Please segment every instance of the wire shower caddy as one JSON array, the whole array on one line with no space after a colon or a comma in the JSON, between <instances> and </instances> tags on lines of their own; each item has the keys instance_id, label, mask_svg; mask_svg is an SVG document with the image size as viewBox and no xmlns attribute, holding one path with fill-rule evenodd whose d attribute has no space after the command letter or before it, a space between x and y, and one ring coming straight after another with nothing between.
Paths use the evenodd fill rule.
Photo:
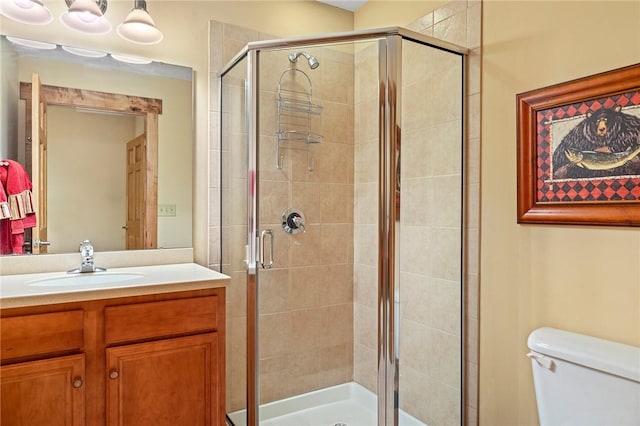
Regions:
<instances>
[{"instance_id":1,"label":"wire shower caddy","mask_svg":"<svg viewBox=\"0 0 640 426\"><path fill-rule=\"evenodd\" d=\"M283 70L279 79L277 97L277 130L276 157L276 168L281 169L284 156L280 149L304 149L307 153L307 169L312 172L315 162L309 145L323 142L323 137L311 130L313 116L320 116L323 106L313 103L312 88L312 81L305 72L294 68ZM305 81L300 86L293 89L296 73L300 73ZM291 73L291 88L283 88L283 78ZM280 145L287 142L304 142L303 148L292 144Z\"/></svg>"}]
</instances>

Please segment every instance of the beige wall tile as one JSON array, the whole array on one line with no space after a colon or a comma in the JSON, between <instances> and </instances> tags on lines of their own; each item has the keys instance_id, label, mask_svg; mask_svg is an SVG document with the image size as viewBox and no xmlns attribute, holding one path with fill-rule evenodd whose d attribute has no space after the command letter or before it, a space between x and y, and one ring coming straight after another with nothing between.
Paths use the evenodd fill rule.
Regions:
<instances>
[{"instance_id":1,"label":"beige wall tile","mask_svg":"<svg viewBox=\"0 0 640 426\"><path fill-rule=\"evenodd\" d=\"M443 117L443 113L440 109L437 101L431 98L437 95L434 91L430 96L424 96L425 88L423 82L419 82L403 87L403 92L411 95L402 97L402 110L403 114L402 121L402 131L408 133L427 128L432 126L436 118L436 110L438 118ZM449 111L445 117L450 120L450 116L453 115L453 111ZM438 99L448 99L445 95L439 94ZM437 104L438 108L434 109Z\"/></svg>"},{"instance_id":2,"label":"beige wall tile","mask_svg":"<svg viewBox=\"0 0 640 426\"><path fill-rule=\"evenodd\" d=\"M426 29L433 25L434 17L434 13L429 13L411 23L406 26L407 28L417 32L421 32Z\"/></svg>"},{"instance_id":3,"label":"beige wall tile","mask_svg":"<svg viewBox=\"0 0 640 426\"><path fill-rule=\"evenodd\" d=\"M429 315L429 319L428 324L432 327L447 334L458 338L462 335L460 327L461 321L461 301L462 297L459 281L449 281L437 279L430 280ZM451 352L454 355L449 358L460 360L460 352L459 347ZM457 376L459 379L459 372Z\"/></svg>"},{"instance_id":4,"label":"beige wall tile","mask_svg":"<svg viewBox=\"0 0 640 426\"><path fill-rule=\"evenodd\" d=\"M377 309L362 305L356 303L354 306L354 325L357 332L354 335L354 343L373 349L377 348Z\"/></svg>"},{"instance_id":5,"label":"beige wall tile","mask_svg":"<svg viewBox=\"0 0 640 426\"><path fill-rule=\"evenodd\" d=\"M260 353L261 358L266 358L286 354L292 340L292 325L293 317L289 312L284 313L268 314L260 315L260 333L259 337Z\"/></svg>"},{"instance_id":6,"label":"beige wall tile","mask_svg":"<svg viewBox=\"0 0 640 426\"><path fill-rule=\"evenodd\" d=\"M296 267L291 269L290 308L294 310L306 309L329 304L329 295L328 286L334 284L326 277L326 266L307 266L303 267Z\"/></svg>"},{"instance_id":7,"label":"beige wall tile","mask_svg":"<svg viewBox=\"0 0 640 426\"><path fill-rule=\"evenodd\" d=\"M354 239L353 243L354 247L354 263L358 264L362 264L370 266L377 266L377 240L378 236L377 231L377 225L369 224L365 224L363 225L354 225Z\"/></svg>"},{"instance_id":8,"label":"beige wall tile","mask_svg":"<svg viewBox=\"0 0 640 426\"><path fill-rule=\"evenodd\" d=\"M353 379L357 382L373 392L377 392L377 350L357 343L354 346L354 366Z\"/></svg>"},{"instance_id":9,"label":"beige wall tile","mask_svg":"<svg viewBox=\"0 0 640 426\"><path fill-rule=\"evenodd\" d=\"M325 287L328 294L328 304L332 305L345 304L352 304L353 300L354 287L353 280L353 263L346 263L344 264L337 264L329 265L325 273L327 276Z\"/></svg>"},{"instance_id":10,"label":"beige wall tile","mask_svg":"<svg viewBox=\"0 0 640 426\"><path fill-rule=\"evenodd\" d=\"M427 179L427 182L433 190L428 193L426 208L428 219L428 224L432 226L451 228L460 228L462 213L462 201L461 199L462 177L459 173L446 176L440 176ZM461 236L458 234L458 247L460 247L460 240ZM460 256L457 256L456 262L460 265Z\"/></svg>"},{"instance_id":11,"label":"beige wall tile","mask_svg":"<svg viewBox=\"0 0 640 426\"><path fill-rule=\"evenodd\" d=\"M271 269L262 271L258 275L258 286L260 287L259 296L259 309L262 314L279 313L287 312L290 305L289 297L290 291L290 282L289 277L290 273L288 269ZM245 294L244 300L247 299Z\"/></svg>"},{"instance_id":12,"label":"beige wall tile","mask_svg":"<svg viewBox=\"0 0 640 426\"><path fill-rule=\"evenodd\" d=\"M431 412L431 408L433 401L429 399L428 395L430 394L431 381L427 375L403 364L400 369L399 390L399 404L401 409L424 422L426 422ZM426 423L429 424L436 424L434 423Z\"/></svg>"},{"instance_id":13,"label":"beige wall tile","mask_svg":"<svg viewBox=\"0 0 640 426\"><path fill-rule=\"evenodd\" d=\"M366 306L372 309L376 309L378 298L378 292L377 288L378 284L377 267L369 265L358 264L354 266L354 301L359 304Z\"/></svg>"},{"instance_id":14,"label":"beige wall tile","mask_svg":"<svg viewBox=\"0 0 640 426\"><path fill-rule=\"evenodd\" d=\"M433 128L432 133L432 137L428 142L431 147L431 152L430 159L431 163L429 170L432 176L448 175L455 174L459 175L462 173L461 164L463 144L462 126L461 119L452 121L436 123Z\"/></svg>"},{"instance_id":15,"label":"beige wall tile","mask_svg":"<svg viewBox=\"0 0 640 426\"><path fill-rule=\"evenodd\" d=\"M439 228L434 230L431 234L433 247L438 248L435 250L431 250L431 269L434 277L457 282L461 281L461 265L459 252L461 252L461 230L452 228Z\"/></svg>"},{"instance_id":16,"label":"beige wall tile","mask_svg":"<svg viewBox=\"0 0 640 426\"><path fill-rule=\"evenodd\" d=\"M321 128L320 132L324 138L323 142L330 143L353 144L354 114L353 104L342 103L326 101L322 101Z\"/></svg>"},{"instance_id":17,"label":"beige wall tile","mask_svg":"<svg viewBox=\"0 0 640 426\"><path fill-rule=\"evenodd\" d=\"M467 0L454 0L446 4L433 11L433 22L438 23L457 14L461 14L465 12L468 4Z\"/></svg>"},{"instance_id":18,"label":"beige wall tile","mask_svg":"<svg viewBox=\"0 0 640 426\"><path fill-rule=\"evenodd\" d=\"M421 275L405 272L401 272L400 278L401 282L400 312L401 318L425 325L429 325L430 311L430 304L431 296L429 290L428 277Z\"/></svg>"},{"instance_id":19,"label":"beige wall tile","mask_svg":"<svg viewBox=\"0 0 640 426\"><path fill-rule=\"evenodd\" d=\"M322 195L320 199L320 212L323 223L344 223L349 224L353 223L354 205L354 188L353 184L326 184L322 186Z\"/></svg>"},{"instance_id":20,"label":"beige wall tile","mask_svg":"<svg viewBox=\"0 0 640 426\"><path fill-rule=\"evenodd\" d=\"M288 369L274 372L261 374L260 379L260 404L264 404L291 396L289 391L291 384L292 378Z\"/></svg>"},{"instance_id":21,"label":"beige wall tile","mask_svg":"<svg viewBox=\"0 0 640 426\"><path fill-rule=\"evenodd\" d=\"M372 225L377 223L378 213L377 207L378 203L378 198L377 183L371 182L365 183L358 183L355 185L354 216L355 223L362 224L368 224Z\"/></svg>"},{"instance_id":22,"label":"beige wall tile","mask_svg":"<svg viewBox=\"0 0 640 426\"><path fill-rule=\"evenodd\" d=\"M276 181L261 181L259 187L259 197L260 201L259 218L259 222L262 224L270 224L281 223L281 216L283 211L289 204L289 186L288 182Z\"/></svg>"},{"instance_id":23,"label":"beige wall tile","mask_svg":"<svg viewBox=\"0 0 640 426\"><path fill-rule=\"evenodd\" d=\"M354 147L354 172L355 174L354 181L358 183L377 183L378 173L377 168L371 166L377 164L379 156L377 139L373 140L368 140L356 143ZM372 123L378 123L375 118Z\"/></svg>"},{"instance_id":24,"label":"beige wall tile","mask_svg":"<svg viewBox=\"0 0 640 426\"><path fill-rule=\"evenodd\" d=\"M433 29L433 34L436 38L450 42L461 46L465 46L467 39L467 32L466 23L467 25L466 9L434 24Z\"/></svg>"},{"instance_id":25,"label":"beige wall tile","mask_svg":"<svg viewBox=\"0 0 640 426\"><path fill-rule=\"evenodd\" d=\"M406 179L433 175L431 168L433 163L432 158L432 154L435 139L433 135L433 127L424 127L408 131L403 131L402 137L401 154L401 179Z\"/></svg>"},{"instance_id":26,"label":"beige wall tile","mask_svg":"<svg viewBox=\"0 0 640 426\"><path fill-rule=\"evenodd\" d=\"M220 235L221 235L219 226L210 226L209 229L209 255L208 264L219 264L221 260L220 245Z\"/></svg>"}]
</instances>

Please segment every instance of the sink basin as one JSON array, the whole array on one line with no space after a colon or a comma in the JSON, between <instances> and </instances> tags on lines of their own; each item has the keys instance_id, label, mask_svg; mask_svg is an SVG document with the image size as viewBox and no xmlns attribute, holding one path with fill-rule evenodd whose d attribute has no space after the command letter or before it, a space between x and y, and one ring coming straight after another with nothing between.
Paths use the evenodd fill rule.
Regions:
<instances>
[{"instance_id":1,"label":"sink basin","mask_svg":"<svg viewBox=\"0 0 640 426\"><path fill-rule=\"evenodd\" d=\"M27 285L41 287L66 286L73 286L96 285L110 283L122 282L136 279L141 277L144 275L137 273L120 273L98 272L89 273L73 274L29 281Z\"/></svg>"}]
</instances>

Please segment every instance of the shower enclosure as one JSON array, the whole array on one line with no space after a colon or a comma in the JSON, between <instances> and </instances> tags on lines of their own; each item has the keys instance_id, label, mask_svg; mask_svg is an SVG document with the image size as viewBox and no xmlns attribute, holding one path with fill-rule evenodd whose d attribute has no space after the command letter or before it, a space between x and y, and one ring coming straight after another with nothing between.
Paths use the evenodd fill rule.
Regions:
<instances>
[{"instance_id":1,"label":"shower enclosure","mask_svg":"<svg viewBox=\"0 0 640 426\"><path fill-rule=\"evenodd\" d=\"M462 312L463 260L463 174L465 49L400 28L375 30L281 40L249 42L224 69L219 77L221 158L221 271L232 277L228 297L242 302L229 310L227 352L227 411L235 425L441 425L462 423L464 377Z\"/></svg>"}]
</instances>

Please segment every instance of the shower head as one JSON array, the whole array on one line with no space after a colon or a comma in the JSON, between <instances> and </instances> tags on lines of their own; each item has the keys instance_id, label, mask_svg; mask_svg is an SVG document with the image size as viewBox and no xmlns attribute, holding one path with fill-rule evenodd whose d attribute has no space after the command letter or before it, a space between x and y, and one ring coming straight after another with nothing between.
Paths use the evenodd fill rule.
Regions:
<instances>
[{"instance_id":1,"label":"shower head","mask_svg":"<svg viewBox=\"0 0 640 426\"><path fill-rule=\"evenodd\" d=\"M308 61L308 63L311 69L316 69L319 65L319 61L313 56L305 52L294 52L289 55L289 61L292 63L296 63L299 56L304 56Z\"/></svg>"}]
</instances>

